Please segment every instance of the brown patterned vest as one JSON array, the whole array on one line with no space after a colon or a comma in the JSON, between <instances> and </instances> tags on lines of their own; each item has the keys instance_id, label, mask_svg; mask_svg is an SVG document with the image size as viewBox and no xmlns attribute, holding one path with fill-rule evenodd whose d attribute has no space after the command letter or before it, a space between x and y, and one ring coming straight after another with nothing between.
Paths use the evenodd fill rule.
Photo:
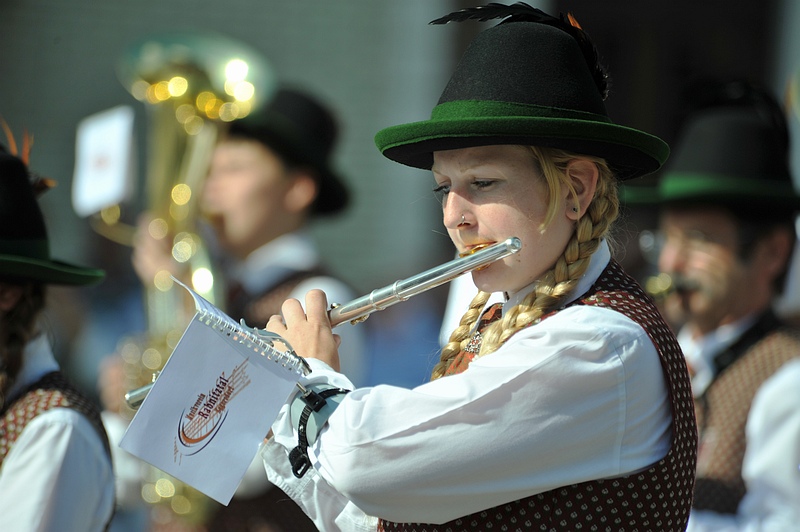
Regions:
<instances>
[{"instance_id":1,"label":"brown patterned vest","mask_svg":"<svg viewBox=\"0 0 800 532\"><path fill-rule=\"evenodd\" d=\"M110 461L110 449L108 439L101 420L98 407L87 398L64 377L60 372L56 371L48 374L25 389L19 396L0 411L0 459L0 466L28 423L41 413L57 407L70 408L81 413L89 420L101 439Z\"/></svg>"},{"instance_id":2,"label":"brown patterned vest","mask_svg":"<svg viewBox=\"0 0 800 532\"><path fill-rule=\"evenodd\" d=\"M738 506L746 491L742 473L742 464L746 447L745 428L753 398L762 384L788 361L800 356L800 330L783 324L769 311L761 317L736 343L715 358L717 376L701 396L696 399L696 409L699 432L699 446L694 506L700 509L706 509L721 513L736 513Z\"/></svg>"},{"instance_id":3,"label":"brown patterned vest","mask_svg":"<svg viewBox=\"0 0 800 532\"><path fill-rule=\"evenodd\" d=\"M484 531L491 530L517 531L526 530L555 531L601 530L606 531L685 531L692 499L697 447L697 438L690 383L684 359L676 340L651 300L614 260L609 265L592 288L571 305L592 305L612 309L623 314L642 326L657 348L670 397L673 417L671 446L666 456L647 470L620 478L596 480L559 488L472 514L441 525L379 522L379 531L438 532ZM454 361L462 372L469 363Z\"/></svg>"}]
</instances>

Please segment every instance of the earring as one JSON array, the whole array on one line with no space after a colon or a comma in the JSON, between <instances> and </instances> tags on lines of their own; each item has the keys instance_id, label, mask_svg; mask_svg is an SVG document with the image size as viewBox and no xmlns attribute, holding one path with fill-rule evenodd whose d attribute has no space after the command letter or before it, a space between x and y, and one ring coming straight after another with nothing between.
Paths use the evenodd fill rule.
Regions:
<instances>
[{"instance_id":1,"label":"earring","mask_svg":"<svg viewBox=\"0 0 800 532\"><path fill-rule=\"evenodd\" d=\"M573 213L578 213L579 211L578 207L574 207L573 205L572 210Z\"/></svg>"}]
</instances>

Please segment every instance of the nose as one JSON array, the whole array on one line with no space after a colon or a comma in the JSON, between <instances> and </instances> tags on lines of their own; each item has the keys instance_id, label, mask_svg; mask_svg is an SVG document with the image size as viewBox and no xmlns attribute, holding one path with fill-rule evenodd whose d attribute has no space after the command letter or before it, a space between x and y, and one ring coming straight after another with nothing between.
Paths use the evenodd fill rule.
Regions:
<instances>
[{"instance_id":1,"label":"nose","mask_svg":"<svg viewBox=\"0 0 800 532\"><path fill-rule=\"evenodd\" d=\"M669 273L683 273L686 262L686 246L682 245L680 241L673 238L666 238L664 242L659 257L658 264L660 272Z\"/></svg>"},{"instance_id":2,"label":"nose","mask_svg":"<svg viewBox=\"0 0 800 532\"><path fill-rule=\"evenodd\" d=\"M451 229L457 229L460 225L471 223L469 216L469 202L461 195L451 190L451 192L445 196L443 204L443 222L446 228Z\"/></svg>"},{"instance_id":3,"label":"nose","mask_svg":"<svg viewBox=\"0 0 800 532\"><path fill-rule=\"evenodd\" d=\"M214 173L209 173L206 178L202 186L201 190L202 198L206 198L213 195L215 190L217 181L214 177Z\"/></svg>"},{"instance_id":4,"label":"nose","mask_svg":"<svg viewBox=\"0 0 800 532\"><path fill-rule=\"evenodd\" d=\"M200 203L204 209L210 209L217 202L221 192L224 190L224 180L220 178L220 173L212 170L207 175L205 180L202 184L200 192Z\"/></svg>"},{"instance_id":5,"label":"nose","mask_svg":"<svg viewBox=\"0 0 800 532\"><path fill-rule=\"evenodd\" d=\"M466 204L461 197L451 192L446 198L443 207L443 218L444 226L449 229L455 229L461 225L469 223L467 219L468 210L465 204Z\"/></svg>"}]
</instances>

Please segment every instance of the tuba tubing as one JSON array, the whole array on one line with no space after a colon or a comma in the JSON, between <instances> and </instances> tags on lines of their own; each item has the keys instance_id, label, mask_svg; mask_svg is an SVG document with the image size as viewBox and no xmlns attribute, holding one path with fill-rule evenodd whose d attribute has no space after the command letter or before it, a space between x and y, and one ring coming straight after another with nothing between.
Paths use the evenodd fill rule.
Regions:
<instances>
[{"instance_id":1,"label":"tuba tubing","mask_svg":"<svg viewBox=\"0 0 800 532\"><path fill-rule=\"evenodd\" d=\"M332 327L348 322L355 324L365 321L373 312L382 310L416 295L451 281L462 274L483 268L499 260L518 252L522 246L521 241L516 237L510 237L504 241L483 248L403 280L399 280L385 287L374 290L370 293L343 305L333 304L328 312L329 319ZM150 383L125 394L125 401L132 408L136 408L141 404L154 383Z\"/></svg>"}]
</instances>

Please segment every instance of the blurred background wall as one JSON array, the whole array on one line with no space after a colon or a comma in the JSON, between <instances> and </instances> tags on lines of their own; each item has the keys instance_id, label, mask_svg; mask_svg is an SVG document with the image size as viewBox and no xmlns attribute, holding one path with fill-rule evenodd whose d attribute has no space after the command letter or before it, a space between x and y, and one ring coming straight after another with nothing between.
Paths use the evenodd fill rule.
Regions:
<instances>
[{"instance_id":1,"label":"blurred background wall","mask_svg":"<svg viewBox=\"0 0 800 532\"><path fill-rule=\"evenodd\" d=\"M63 299L65 305L97 305L117 291L136 284L129 266L130 250L97 236L71 209L70 187L75 161L75 133L78 122L87 116L122 104L135 107L139 150L144 150L144 105L133 99L115 76L116 64L126 48L146 35L187 30L211 30L236 38L263 52L281 80L309 88L337 110L343 129L336 163L354 190L354 204L345 216L315 224L313 231L333 270L364 293L452 258L453 249L441 225L439 208L431 194L432 180L428 173L403 167L381 157L373 143L374 133L385 126L427 118L462 50L473 34L493 23L470 23L430 26L427 22L458 8L479 4L460 0L297 0L278 2L271 0L0 0L0 114L18 135L25 129L36 136L31 165L36 172L59 180L59 187L42 197L53 239L53 255L65 259L109 268L110 278L83 302L72 293ZM762 83L783 96L800 65L800 5L790 0L769 0L743 5L722 0L653 2L630 0L530 1L543 9L571 11L596 43L613 79L607 108L614 121L652 132L672 143L679 128L686 87L696 80L717 76L746 78ZM432 334L447 291L439 288L424 300L426 329L393 337L397 350L436 352L436 340ZM648 221L648 213L628 213L622 223L623 259L636 264L641 260L625 235ZM410 312L390 309L380 323L395 324ZM120 312L118 322L137 320ZM429 364L429 355L416 362Z\"/></svg>"},{"instance_id":2,"label":"blurred background wall","mask_svg":"<svg viewBox=\"0 0 800 532\"><path fill-rule=\"evenodd\" d=\"M137 127L144 133L144 105L131 96L116 77L117 62L131 44L147 36L187 30L210 30L233 37L262 52L281 80L307 87L336 109L343 126L337 162L356 193L353 207L346 216L328 221L315 228L334 266L341 266L342 274L365 289L387 276L408 274L449 244L446 236L432 237L428 233L438 228L435 204L430 201L429 182L424 172L412 171L382 158L371 140L376 131L385 126L425 117L447 78L449 62L454 53L454 27L429 27L425 23L453 7L449 2L370 0L349 0L344 2L248 0L219 1L203 0L103 0L0 0L0 112L16 132L25 128L36 136L32 165L38 172L58 179L60 186L43 197L52 226L59 229L54 251L60 256L78 260L85 257L93 236L71 210L69 198L73 168L76 124L86 116L122 104L133 105L137 112Z\"/></svg>"}]
</instances>

